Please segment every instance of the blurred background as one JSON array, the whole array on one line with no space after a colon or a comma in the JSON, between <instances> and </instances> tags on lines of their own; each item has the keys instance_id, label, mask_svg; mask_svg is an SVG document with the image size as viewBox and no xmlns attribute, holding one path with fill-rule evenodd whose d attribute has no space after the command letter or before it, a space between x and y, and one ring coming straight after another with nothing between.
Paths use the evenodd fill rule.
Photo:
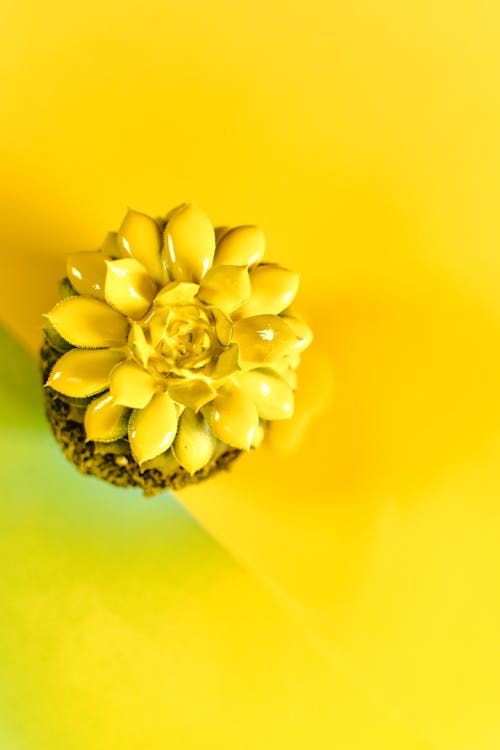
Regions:
<instances>
[{"instance_id":1,"label":"blurred background","mask_svg":"<svg viewBox=\"0 0 500 750\"><path fill-rule=\"evenodd\" d=\"M7 750L154 749L350 748L489 750L500 746L500 591L500 389L500 138L500 9L492 0L470 2L370 0L231 3L227 0L39 2L3 0L0 10L0 191L0 318L12 335L2 336L1 486L5 512L0 532L0 744ZM322 404L300 449L289 455L265 449L242 459L230 473L178 494L146 501L134 492L117 492L66 467L44 426L33 359L40 342L41 314L53 307L66 253L96 248L108 230L117 229L128 206L155 215L192 198L219 224L258 223L266 232L269 258L302 272L298 306L314 326L317 341L305 359L300 393L304 408Z\"/></svg>"}]
</instances>

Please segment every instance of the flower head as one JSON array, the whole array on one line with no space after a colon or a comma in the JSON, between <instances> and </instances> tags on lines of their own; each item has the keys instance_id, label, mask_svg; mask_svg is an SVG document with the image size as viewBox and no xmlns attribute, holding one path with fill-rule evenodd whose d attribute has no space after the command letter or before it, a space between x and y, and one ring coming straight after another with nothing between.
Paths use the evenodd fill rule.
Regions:
<instances>
[{"instance_id":1,"label":"flower head","mask_svg":"<svg viewBox=\"0 0 500 750\"><path fill-rule=\"evenodd\" d=\"M48 314L49 334L61 341L64 352L52 369L46 384L65 396L88 400L84 421L87 441L110 442L127 437L134 457L139 464L171 451L179 464L192 474L210 462L220 443L243 450L259 445L268 422L292 417L297 369L301 353L313 338L307 324L289 308L298 290L299 275L273 263L263 262L265 243L263 232L256 226L214 229L208 217L194 204L183 204L158 221L137 211L129 211L117 233L109 233L100 251L72 254L67 259L67 280L64 297Z\"/></svg>"}]
</instances>

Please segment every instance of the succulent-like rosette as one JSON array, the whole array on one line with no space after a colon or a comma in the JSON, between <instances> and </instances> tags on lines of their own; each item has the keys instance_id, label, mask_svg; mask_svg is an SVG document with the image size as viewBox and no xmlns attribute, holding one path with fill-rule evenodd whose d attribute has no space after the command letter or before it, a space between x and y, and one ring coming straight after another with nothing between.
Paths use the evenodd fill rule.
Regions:
<instances>
[{"instance_id":1,"label":"succulent-like rosette","mask_svg":"<svg viewBox=\"0 0 500 750\"><path fill-rule=\"evenodd\" d=\"M70 399L85 399L84 429L87 441L110 442L127 439L135 461L141 466L160 456L170 456L192 475L207 465L221 445L243 450L260 445L268 422L293 416L296 373L301 353L312 341L309 326L291 309L299 284L299 274L264 260L265 240L262 231L254 225L214 229L208 217L194 204L183 204L159 220L130 209L117 233L109 233L99 251L71 254L67 260L67 278L62 286L62 299L46 316L49 322L46 331L49 340L60 354L45 384Z\"/></svg>"}]
</instances>

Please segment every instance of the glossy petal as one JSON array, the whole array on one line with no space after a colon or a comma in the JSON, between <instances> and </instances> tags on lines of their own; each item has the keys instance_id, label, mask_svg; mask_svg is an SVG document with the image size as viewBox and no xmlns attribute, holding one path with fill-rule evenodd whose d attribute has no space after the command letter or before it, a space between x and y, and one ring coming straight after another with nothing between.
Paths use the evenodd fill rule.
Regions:
<instances>
[{"instance_id":1,"label":"glossy petal","mask_svg":"<svg viewBox=\"0 0 500 750\"><path fill-rule=\"evenodd\" d=\"M107 392L94 400L90 403L86 410L84 418L84 424L87 440L106 442L111 442L122 438L127 434L129 410L121 405L117 405L111 393Z\"/></svg>"},{"instance_id":2,"label":"glossy petal","mask_svg":"<svg viewBox=\"0 0 500 750\"><path fill-rule=\"evenodd\" d=\"M169 318L169 313L168 309L158 309L149 319L148 329L151 340L152 347L157 347L164 336L168 318Z\"/></svg>"},{"instance_id":3,"label":"glossy petal","mask_svg":"<svg viewBox=\"0 0 500 750\"><path fill-rule=\"evenodd\" d=\"M231 341L233 324L229 316L219 308L213 307L210 311L213 320L218 341L219 341L222 346L228 346Z\"/></svg>"},{"instance_id":4,"label":"glossy petal","mask_svg":"<svg viewBox=\"0 0 500 750\"><path fill-rule=\"evenodd\" d=\"M237 312L237 317L247 317L262 314L277 314L281 312L291 304L297 292L299 284L299 274L273 264L265 264L257 267L250 272L251 292L247 300Z\"/></svg>"},{"instance_id":5,"label":"glossy petal","mask_svg":"<svg viewBox=\"0 0 500 750\"><path fill-rule=\"evenodd\" d=\"M162 232L159 225L152 217L140 212L129 210L118 232L117 240L122 256L134 258L142 264L153 279L157 281L160 285L166 283L166 279L160 256L163 242Z\"/></svg>"},{"instance_id":6,"label":"glossy petal","mask_svg":"<svg viewBox=\"0 0 500 750\"><path fill-rule=\"evenodd\" d=\"M212 265L215 249L215 235L209 217L193 204L182 205L172 216L165 227L164 238L164 245L165 261L172 279L182 281L200 281Z\"/></svg>"},{"instance_id":7,"label":"glossy petal","mask_svg":"<svg viewBox=\"0 0 500 750\"><path fill-rule=\"evenodd\" d=\"M153 396L156 390L156 381L145 369L135 362L130 361L126 361L117 365L111 373L110 382L110 391L113 396L115 403L121 405L132 408L141 409L147 405Z\"/></svg>"},{"instance_id":8,"label":"glossy petal","mask_svg":"<svg viewBox=\"0 0 500 750\"><path fill-rule=\"evenodd\" d=\"M259 315L240 320L235 323L233 329L233 340L239 344L241 359L246 362L257 363L270 363L283 357L292 350L298 339L290 327L280 318L274 315Z\"/></svg>"},{"instance_id":9,"label":"glossy petal","mask_svg":"<svg viewBox=\"0 0 500 750\"><path fill-rule=\"evenodd\" d=\"M126 357L123 352L110 349L84 350L73 349L61 357L54 365L46 384L64 395L80 398L88 397L106 389L109 385L111 369Z\"/></svg>"},{"instance_id":10,"label":"glossy petal","mask_svg":"<svg viewBox=\"0 0 500 750\"><path fill-rule=\"evenodd\" d=\"M193 282L174 281L165 286L159 291L154 300L154 305L159 307L185 303L191 301L197 293L199 289L199 285Z\"/></svg>"},{"instance_id":11,"label":"glossy petal","mask_svg":"<svg viewBox=\"0 0 500 750\"><path fill-rule=\"evenodd\" d=\"M66 267L67 271L67 276L73 287L80 295L89 295L100 298L104 298L104 286L106 274L106 269L105 258L101 252L81 252L68 255Z\"/></svg>"},{"instance_id":12,"label":"glossy petal","mask_svg":"<svg viewBox=\"0 0 500 750\"><path fill-rule=\"evenodd\" d=\"M186 408L179 421L179 426L173 449L176 457L180 464L191 474L201 469L210 461L214 454L217 442L215 436L206 421L202 414L196 414L192 409Z\"/></svg>"},{"instance_id":13,"label":"glossy petal","mask_svg":"<svg viewBox=\"0 0 500 750\"><path fill-rule=\"evenodd\" d=\"M46 316L55 329L63 338L74 346L85 348L100 348L125 345L129 324L126 318L108 305L105 301L90 297L75 295L64 299L55 306Z\"/></svg>"},{"instance_id":14,"label":"glossy petal","mask_svg":"<svg viewBox=\"0 0 500 750\"><path fill-rule=\"evenodd\" d=\"M236 344L231 344L230 346L221 352L211 372L211 377L215 380L223 379L236 372L240 369L239 358L239 346Z\"/></svg>"},{"instance_id":15,"label":"glossy petal","mask_svg":"<svg viewBox=\"0 0 500 750\"><path fill-rule=\"evenodd\" d=\"M168 392L172 399L177 402L196 411L209 402L216 396L216 390L212 385L201 379L180 379L170 381L168 387Z\"/></svg>"},{"instance_id":16,"label":"glossy petal","mask_svg":"<svg viewBox=\"0 0 500 750\"><path fill-rule=\"evenodd\" d=\"M133 321L128 338L128 344L134 357L146 368L150 357L154 352L153 348L149 342L142 327L137 323Z\"/></svg>"},{"instance_id":17,"label":"glossy petal","mask_svg":"<svg viewBox=\"0 0 500 750\"><path fill-rule=\"evenodd\" d=\"M294 404L294 393L287 383L270 370L258 369L249 371L236 373L235 379L240 388L250 397L255 404L260 417L265 420L274 420L289 419L293 416Z\"/></svg>"},{"instance_id":18,"label":"glossy petal","mask_svg":"<svg viewBox=\"0 0 500 750\"><path fill-rule=\"evenodd\" d=\"M224 390L214 400L212 416L212 428L216 436L224 442L239 449L246 450L250 448L259 424L258 412L252 400L236 386Z\"/></svg>"},{"instance_id":19,"label":"glossy petal","mask_svg":"<svg viewBox=\"0 0 500 750\"><path fill-rule=\"evenodd\" d=\"M151 469L157 469L167 476L172 474L180 465L173 453L171 448L152 459L142 463L140 468L141 472Z\"/></svg>"},{"instance_id":20,"label":"glossy petal","mask_svg":"<svg viewBox=\"0 0 500 750\"><path fill-rule=\"evenodd\" d=\"M220 265L212 267L201 282L198 297L203 301L216 306L227 313L230 313L237 308L249 297L251 289L248 270L245 266L225 265Z\"/></svg>"},{"instance_id":21,"label":"glossy petal","mask_svg":"<svg viewBox=\"0 0 500 750\"><path fill-rule=\"evenodd\" d=\"M173 401L167 393L159 393L154 396L150 402L144 409L134 411L130 420L129 429L129 440L134 457L139 464L154 458L164 452L172 445L177 429L177 411Z\"/></svg>"},{"instance_id":22,"label":"glossy petal","mask_svg":"<svg viewBox=\"0 0 500 750\"><path fill-rule=\"evenodd\" d=\"M114 261L107 261L107 271L105 285L105 293L107 301L122 313L135 320L142 318L149 309L157 291L157 286L141 263L131 258Z\"/></svg>"},{"instance_id":23,"label":"glossy petal","mask_svg":"<svg viewBox=\"0 0 500 750\"><path fill-rule=\"evenodd\" d=\"M265 249L265 236L261 229L256 226L248 225L235 227L227 232L223 233L220 240L218 240L214 261L214 265L234 265L251 266L261 261L264 255Z\"/></svg>"},{"instance_id":24,"label":"glossy petal","mask_svg":"<svg viewBox=\"0 0 500 750\"><path fill-rule=\"evenodd\" d=\"M303 319L298 315L294 313L285 311L281 316L286 323L296 334L298 338L298 341L294 347L294 352L301 352L309 347L313 339L313 334L311 329Z\"/></svg>"},{"instance_id":25,"label":"glossy petal","mask_svg":"<svg viewBox=\"0 0 500 750\"><path fill-rule=\"evenodd\" d=\"M261 421L259 424L253 437L251 445L252 448L258 448L262 443L265 437L265 430Z\"/></svg>"}]
</instances>

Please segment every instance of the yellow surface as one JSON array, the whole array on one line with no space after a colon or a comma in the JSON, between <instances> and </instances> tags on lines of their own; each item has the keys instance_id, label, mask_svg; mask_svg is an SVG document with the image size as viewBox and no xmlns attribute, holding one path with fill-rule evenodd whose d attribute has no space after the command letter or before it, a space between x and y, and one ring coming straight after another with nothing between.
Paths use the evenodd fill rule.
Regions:
<instances>
[{"instance_id":1,"label":"yellow surface","mask_svg":"<svg viewBox=\"0 0 500 750\"><path fill-rule=\"evenodd\" d=\"M134 747L145 734L148 747L248 747L437 748L489 750L500 746L500 600L498 593L500 510L500 294L500 181L500 91L499 8L495 2L262 2L131 2L41 3L4 0L0 28L2 164L0 312L23 341L36 348L41 314L53 307L64 254L97 247L108 229L117 229L127 205L156 215L183 200L195 198L217 224L259 223L266 231L270 258L302 272L300 300L317 333L308 368L319 379L315 358L326 358L334 372L334 397L299 453L284 459L265 452L248 458L229 475L184 493L181 498L210 531L260 582L247 597L237 578L221 580L183 607L172 650L163 636L166 621L154 617L166 551L154 559L159 566L146 608L120 585L112 552L90 567L89 586L124 602L120 623L93 603L85 631L76 631L69 604L50 633L59 649L64 632L76 635L57 663L43 649L25 650L34 626L24 615L39 606L40 622L48 622L47 599L40 605L34 584L14 607L10 622L19 624L9 669L29 692L20 721L5 726L30 748L63 747L68 725L74 746ZM50 573L58 541L49 536L41 547L10 541ZM209 665L196 650L199 619L220 639ZM160 676L168 663L182 688L163 703ZM79 591L74 566L63 566L55 593ZM110 640L129 656L116 672L101 653ZM186 733L176 734L175 723L155 734L159 714L179 716ZM235 740L234 728L243 714L245 727L274 727ZM63 718L44 735L41 728L52 710ZM137 700L122 695L124 675L137 690ZM44 690L43 667L50 669L52 692ZM211 680L225 687L214 700ZM247 646L254 625L260 635Z\"/></svg>"}]
</instances>

